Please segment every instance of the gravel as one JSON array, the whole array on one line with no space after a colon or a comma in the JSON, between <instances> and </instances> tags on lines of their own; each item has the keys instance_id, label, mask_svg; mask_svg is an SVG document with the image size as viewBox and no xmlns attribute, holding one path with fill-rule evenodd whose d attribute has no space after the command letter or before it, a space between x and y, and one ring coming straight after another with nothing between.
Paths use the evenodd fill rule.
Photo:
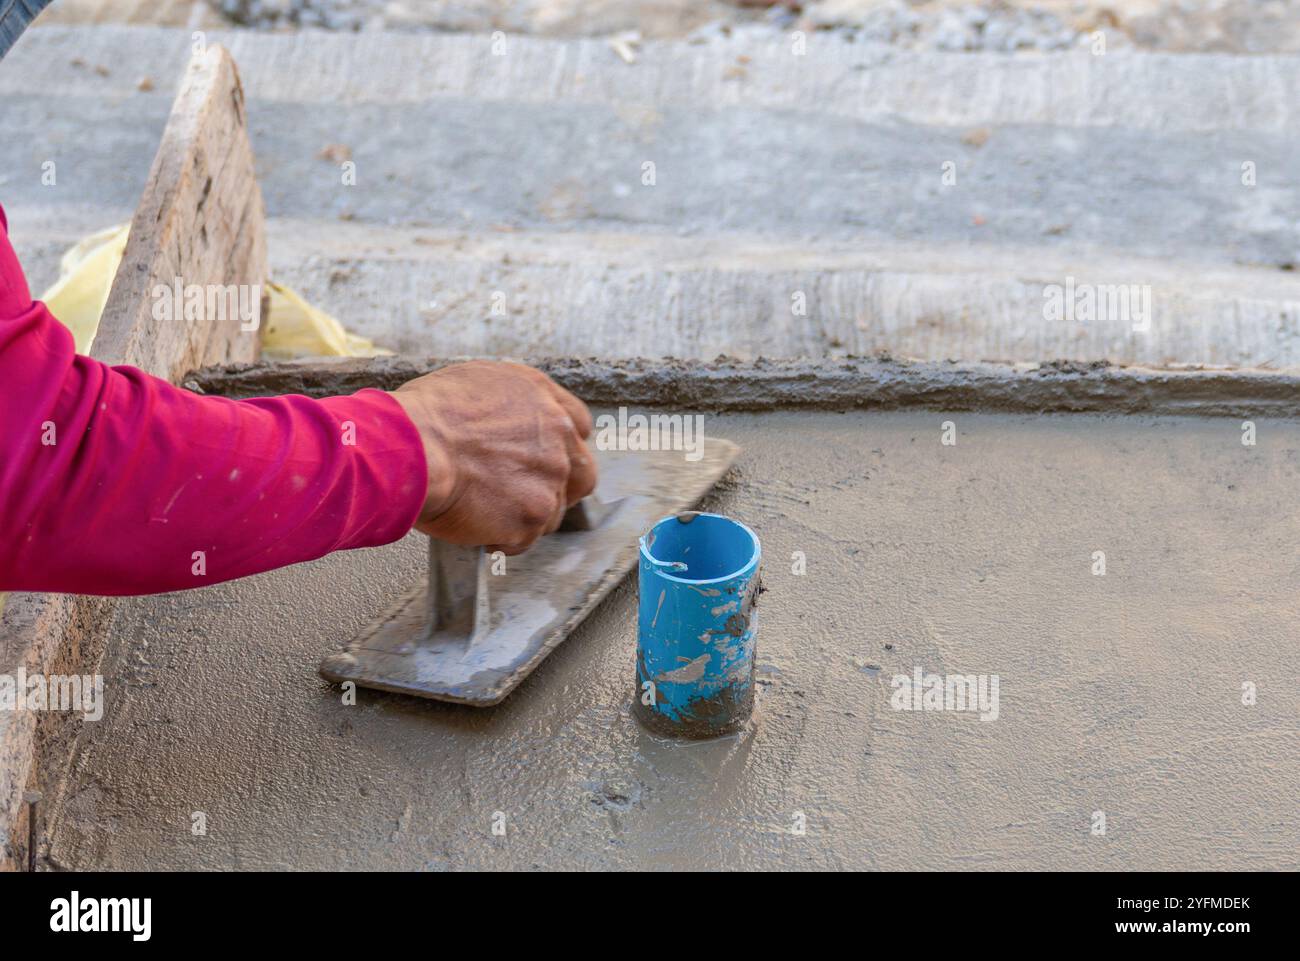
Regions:
<instances>
[{"instance_id":1,"label":"gravel","mask_svg":"<svg viewBox=\"0 0 1300 961\"><path fill-rule=\"evenodd\" d=\"M803 30L833 31L853 42L885 44L900 48L954 52L1058 51L1090 43L1095 31L1104 31L1107 49L1130 46L1180 52L1300 53L1300 12L1286 0L1086 0L809 0L445 0L207 0L233 23L258 29L391 30L493 32L555 36L598 36L633 32L647 39L682 38L705 42L719 34Z\"/></svg>"}]
</instances>

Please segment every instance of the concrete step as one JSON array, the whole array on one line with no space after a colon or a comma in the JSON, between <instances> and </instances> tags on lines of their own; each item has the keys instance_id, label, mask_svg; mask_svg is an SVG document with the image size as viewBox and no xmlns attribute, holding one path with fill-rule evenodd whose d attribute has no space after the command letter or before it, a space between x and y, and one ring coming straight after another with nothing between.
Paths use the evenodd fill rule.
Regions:
<instances>
[{"instance_id":1,"label":"concrete step","mask_svg":"<svg viewBox=\"0 0 1300 961\"><path fill-rule=\"evenodd\" d=\"M787 43L652 44L629 66L600 41L509 38L500 57L486 37L212 34L207 39L228 42L242 68L270 214L298 217L334 213L366 221L442 226L505 223L532 229L748 230L782 235L1005 243L1058 247L1095 243L1162 257L1192 256L1277 266L1300 261L1300 188L1290 156L1300 124L1300 62L1293 58L1117 54L1040 56L898 54L815 37L807 56L792 56ZM10 202L42 190L41 163L54 158L61 168L58 202L132 203L191 42L188 31L123 27L32 30L0 73L1 118L13 135L6 165ZM332 143L350 147L357 185L343 186L337 165L319 156ZM1255 163L1257 186L1242 186L1242 162ZM641 184L645 163L655 164L655 186ZM943 164L953 163L957 184L943 185ZM151 93L136 90L144 73L157 85Z\"/></svg>"},{"instance_id":2,"label":"concrete step","mask_svg":"<svg viewBox=\"0 0 1300 961\"><path fill-rule=\"evenodd\" d=\"M1221 366L1300 368L1300 278L1293 273L1227 265L1177 264L1095 250L1083 254L1051 249L830 242L783 243L747 235L681 237L666 233L488 231L468 232L280 219L269 222L272 274L386 347L412 355L546 357L564 356L717 358L836 358L882 352L930 360L1033 362L1045 359L1098 360L1158 366L1192 362ZM1149 329L1143 330L1143 300L1130 300L1131 309L1091 319L1050 315L1049 296L1072 278L1081 285L1124 284L1139 296L1149 288ZM96 216L91 210L57 232L44 230L50 212L18 206L9 215L28 242L29 268L42 283L56 275L59 254Z\"/></svg>"},{"instance_id":3,"label":"concrete step","mask_svg":"<svg viewBox=\"0 0 1300 961\"><path fill-rule=\"evenodd\" d=\"M1294 365L1300 283L1289 269L1300 260L1300 179L1289 159L1300 139L1300 61L1295 58L1129 54L1036 56L901 54L813 34L805 57L778 42L649 43L629 66L601 41L506 38L503 56L482 36L207 34L229 45L241 66L271 227L272 267L359 331L401 351L453 353L828 357L882 350L925 359ZM31 30L0 70L0 122L6 130L0 192L38 287L53 276L61 244L130 214L192 41L189 31L120 27ZM1136 333L1128 315L1077 323L1044 316L1044 287L1076 283L1150 285L1153 329ZM57 161L57 185L40 183L44 161ZM339 163L350 155L357 183L344 185ZM1241 184L1243 162L1255 163L1256 186ZM806 294L807 315L791 313L793 295ZM955 164L956 184L942 184L944 162ZM644 163L655 163L655 185L642 184ZM147 72L155 89L136 89Z\"/></svg>"},{"instance_id":4,"label":"concrete step","mask_svg":"<svg viewBox=\"0 0 1300 961\"><path fill-rule=\"evenodd\" d=\"M1226 130L1287 132L1300 123L1300 67L1293 56L1114 52L1105 55L973 53L957 57L848 42L839 34L808 34L805 55L796 55L787 35L719 37L705 43L670 41L643 43L633 64L626 64L603 39L563 40L510 36L499 42L487 34L334 33L308 30L286 33L211 30L204 38L227 45L240 63L250 99L335 105L410 104L450 98L533 103L639 104L657 107L770 108L925 125L1041 125L1202 132ZM185 64L193 40L190 32L178 28L96 25L33 28L7 58L2 88L46 96L54 90L73 96L131 96L140 73L171 78ZM89 65L76 74L66 69L73 58Z\"/></svg>"}]
</instances>

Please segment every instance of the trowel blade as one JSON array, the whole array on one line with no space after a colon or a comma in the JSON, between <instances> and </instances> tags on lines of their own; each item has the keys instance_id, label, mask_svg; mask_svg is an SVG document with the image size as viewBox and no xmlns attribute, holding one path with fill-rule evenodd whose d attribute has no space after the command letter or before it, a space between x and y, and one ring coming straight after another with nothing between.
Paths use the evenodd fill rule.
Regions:
<instances>
[{"instance_id":1,"label":"trowel blade","mask_svg":"<svg viewBox=\"0 0 1300 961\"><path fill-rule=\"evenodd\" d=\"M480 706L498 704L557 646L567 637L637 563L639 536L662 517L695 507L735 460L740 448L725 439L706 438L701 458L689 462L682 451L597 451L601 500L611 508L590 530L561 531L543 538L521 556L488 559L494 572L486 575L488 602L487 622L467 645L464 635L435 630L427 576L341 652L326 659L319 670L326 679L395 692Z\"/></svg>"}]
</instances>

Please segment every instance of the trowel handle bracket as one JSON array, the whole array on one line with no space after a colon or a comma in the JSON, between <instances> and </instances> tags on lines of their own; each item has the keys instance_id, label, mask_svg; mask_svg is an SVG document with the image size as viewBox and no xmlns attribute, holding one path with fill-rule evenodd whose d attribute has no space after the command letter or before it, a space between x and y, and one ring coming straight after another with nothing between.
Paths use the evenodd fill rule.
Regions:
<instances>
[{"instance_id":1,"label":"trowel handle bracket","mask_svg":"<svg viewBox=\"0 0 1300 961\"><path fill-rule=\"evenodd\" d=\"M484 548L453 545L436 539L429 539L429 579L428 594L431 607L431 628L433 632L464 635L467 640L488 627L490 613L487 580L487 556Z\"/></svg>"},{"instance_id":2,"label":"trowel handle bracket","mask_svg":"<svg viewBox=\"0 0 1300 961\"><path fill-rule=\"evenodd\" d=\"M431 634L458 635L470 640L489 628L490 610L488 555L484 547L463 547L430 538L429 553L428 590ZM621 501L601 502L592 497L586 497L568 510L559 529L563 531L589 531L599 528Z\"/></svg>"}]
</instances>

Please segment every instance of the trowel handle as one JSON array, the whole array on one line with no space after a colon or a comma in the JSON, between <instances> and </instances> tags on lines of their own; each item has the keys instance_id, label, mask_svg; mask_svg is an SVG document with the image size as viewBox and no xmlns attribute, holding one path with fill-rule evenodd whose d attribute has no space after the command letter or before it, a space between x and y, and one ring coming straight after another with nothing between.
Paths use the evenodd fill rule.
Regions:
<instances>
[{"instance_id":1,"label":"trowel handle","mask_svg":"<svg viewBox=\"0 0 1300 961\"><path fill-rule=\"evenodd\" d=\"M487 625L490 612L488 604L487 569L488 558L484 547L464 547L431 538L429 547L428 594L432 610L431 622L435 631L457 632L471 637Z\"/></svg>"},{"instance_id":2,"label":"trowel handle","mask_svg":"<svg viewBox=\"0 0 1300 961\"><path fill-rule=\"evenodd\" d=\"M471 638L488 626L490 616L488 578L488 557L484 547L462 547L430 538L428 594L432 608L431 622L435 631L461 633ZM559 531L589 531L598 528L621 501L602 503L589 495L568 509L560 526Z\"/></svg>"}]
</instances>

